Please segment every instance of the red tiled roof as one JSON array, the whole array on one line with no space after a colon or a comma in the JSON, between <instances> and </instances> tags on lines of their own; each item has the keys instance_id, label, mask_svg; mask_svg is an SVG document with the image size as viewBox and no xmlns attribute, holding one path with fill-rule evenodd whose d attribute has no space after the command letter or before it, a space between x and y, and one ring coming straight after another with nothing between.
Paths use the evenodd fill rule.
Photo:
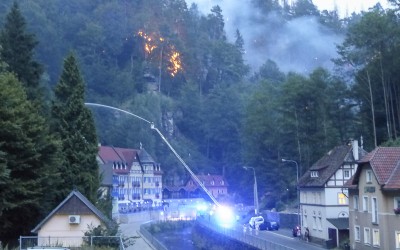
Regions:
<instances>
[{"instance_id":1,"label":"red tiled roof","mask_svg":"<svg viewBox=\"0 0 400 250\"><path fill-rule=\"evenodd\" d=\"M120 159L118 155L116 154L115 150L111 147L106 146L103 146L99 147L99 152L98 154L100 158L101 158L104 163L111 163L115 161L119 161Z\"/></svg>"},{"instance_id":2,"label":"red tiled roof","mask_svg":"<svg viewBox=\"0 0 400 250\"><path fill-rule=\"evenodd\" d=\"M127 164L127 170L121 169L120 168L120 172L129 171L131 167L133 162L137 161L137 153L138 151L134 149L121 148L109 146L100 146L98 155L102 160L105 164L110 163L116 163Z\"/></svg>"},{"instance_id":3,"label":"red tiled roof","mask_svg":"<svg viewBox=\"0 0 400 250\"><path fill-rule=\"evenodd\" d=\"M369 163L372 168L375 175L379 184L384 186L384 188L395 189L400 188L400 147L379 147L368 154L360 160L360 163Z\"/></svg>"}]
</instances>

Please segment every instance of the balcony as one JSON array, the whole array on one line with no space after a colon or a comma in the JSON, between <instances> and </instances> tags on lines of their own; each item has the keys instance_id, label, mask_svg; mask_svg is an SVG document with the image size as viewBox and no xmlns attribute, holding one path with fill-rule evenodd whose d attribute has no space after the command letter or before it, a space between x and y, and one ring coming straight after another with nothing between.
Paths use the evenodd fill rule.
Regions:
<instances>
[{"instance_id":1,"label":"balcony","mask_svg":"<svg viewBox=\"0 0 400 250\"><path fill-rule=\"evenodd\" d=\"M140 200L140 195L138 194L133 194L132 197L133 200Z\"/></svg>"}]
</instances>

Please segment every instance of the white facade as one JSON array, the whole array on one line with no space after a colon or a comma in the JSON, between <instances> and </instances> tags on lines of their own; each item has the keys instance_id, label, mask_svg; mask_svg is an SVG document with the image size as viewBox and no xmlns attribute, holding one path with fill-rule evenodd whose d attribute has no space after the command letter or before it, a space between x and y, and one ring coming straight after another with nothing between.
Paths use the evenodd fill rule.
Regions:
<instances>
[{"instance_id":1,"label":"white facade","mask_svg":"<svg viewBox=\"0 0 400 250\"><path fill-rule=\"evenodd\" d=\"M355 173L357 169L356 161L359 159L359 154L363 150L358 147L357 140L351 144L337 147L329 152L312 166L301 179L299 184L300 194L300 206L302 231L308 228L312 239L323 242L331 239L336 240L336 245L339 246L340 230L347 230L347 228L343 228L343 221L348 223L349 213L349 208L348 189L343 187L351 178Z\"/></svg>"}]
</instances>

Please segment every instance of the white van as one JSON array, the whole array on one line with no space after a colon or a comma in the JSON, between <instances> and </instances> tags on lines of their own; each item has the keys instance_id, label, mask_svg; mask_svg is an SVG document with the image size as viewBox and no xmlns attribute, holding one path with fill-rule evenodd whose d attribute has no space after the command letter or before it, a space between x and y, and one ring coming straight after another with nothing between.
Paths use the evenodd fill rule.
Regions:
<instances>
[{"instance_id":1,"label":"white van","mask_svg":"<svg viewBox=\"0 0 400 250\"><path fill-rule=\"evenodd\" d=\"M256 229L256 228L259 229L260 225L262 225L264 222L264 218L261 216L255 216L250 219L249 224L251 228Z\"/></svg>"}]
</instances>

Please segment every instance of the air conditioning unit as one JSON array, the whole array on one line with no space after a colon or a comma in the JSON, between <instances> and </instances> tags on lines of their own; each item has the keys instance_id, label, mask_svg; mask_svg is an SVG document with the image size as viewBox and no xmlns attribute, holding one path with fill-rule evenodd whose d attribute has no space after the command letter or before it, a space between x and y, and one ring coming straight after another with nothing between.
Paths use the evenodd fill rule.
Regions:
<instances>
[{"instance_id":1,"label":"air conditioning unit","mask_svg":"<svg viewBox=\"0 0 400 250\"><path fill-rule=\"evenodd\" d=\"M80 222L80 216L78 215L69 215L69 224L79 224Z\"/></svg>"}]
</instances>

